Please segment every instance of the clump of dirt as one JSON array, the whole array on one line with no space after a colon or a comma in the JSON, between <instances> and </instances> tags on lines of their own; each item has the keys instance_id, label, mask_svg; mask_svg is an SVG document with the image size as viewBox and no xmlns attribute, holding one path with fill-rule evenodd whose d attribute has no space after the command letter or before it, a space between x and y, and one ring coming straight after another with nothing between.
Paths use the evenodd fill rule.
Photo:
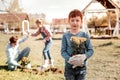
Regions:
<instances>
[{"instance_id":1,"label":"clump of dirt","mask_svg":"<svg viewBox=\"0 0 120 80\"><path fill-rule=\"evenodd\" d=\"M63 74L63 70L62 70L58 68L54 67L55 68L50 68L46 69L43 71L42 71L38 69L29 69L25 68L20 70L23 72L32 73L32 74L39 75L43 75L49 72L51 72L57 74Z\"/></svg>"}]
</instances>

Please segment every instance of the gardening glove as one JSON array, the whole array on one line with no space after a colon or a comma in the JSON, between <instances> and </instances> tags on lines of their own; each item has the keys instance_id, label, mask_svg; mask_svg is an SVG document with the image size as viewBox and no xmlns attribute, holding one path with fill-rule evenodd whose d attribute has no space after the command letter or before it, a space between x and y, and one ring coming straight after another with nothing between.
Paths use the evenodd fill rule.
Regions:
<instances>
[{"instance_id":1,"label":"gardening glove","mask_svg":"<svg viewBox=\"0 0 120 80\"><path fill-rule=\"evenodd\" d=\"M84 61L86 58L85 54L80 54L76 55L70 58L68 62L69 63L73 65L73 69L74 68L78 66L82 67L84 63Z\"/></svg>"}]
</instances>

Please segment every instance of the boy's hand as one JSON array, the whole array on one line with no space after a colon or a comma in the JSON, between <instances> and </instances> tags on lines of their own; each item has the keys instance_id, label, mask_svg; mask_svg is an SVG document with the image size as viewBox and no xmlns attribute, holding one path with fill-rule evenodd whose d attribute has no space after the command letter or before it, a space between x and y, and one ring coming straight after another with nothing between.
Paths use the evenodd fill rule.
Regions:
<instances>
[{"instance_id":1,"label":"boy's hand","mask_svg":"<svg viewBox=\"0 0 120 80\"><path fill-rule=\"evenodd\" d=\"M46 39L43 39L44 44L46 41Z\"/></svg>"},{"instance_id":2,"label":"boy's hand","mask_svg":"<svg viewBox=\"0 0 120 80\"><path fill-rule=\"evenodd\" d=\"M23 34L24 35L28 37L29 37L29 32L28 31L24 31Z\"/></svg>"}]
</instances>

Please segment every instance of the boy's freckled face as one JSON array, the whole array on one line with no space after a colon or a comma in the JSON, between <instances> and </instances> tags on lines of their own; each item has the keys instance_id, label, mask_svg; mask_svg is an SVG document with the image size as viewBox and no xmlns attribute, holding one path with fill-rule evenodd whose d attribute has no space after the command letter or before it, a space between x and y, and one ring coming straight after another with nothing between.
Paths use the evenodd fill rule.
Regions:
<instances>
[{"instance_id":1,"label":"boy's freckled face","mask_svg":"<svg viewBox=\"0 0 120 80\"><path fill-rule=\"evenodd\" d=\"M71 25L71 29L77 29L81 27L82 23L80 16L75 16L77 17L70 18L69 23Z\"/></svg>"}]
</instances>

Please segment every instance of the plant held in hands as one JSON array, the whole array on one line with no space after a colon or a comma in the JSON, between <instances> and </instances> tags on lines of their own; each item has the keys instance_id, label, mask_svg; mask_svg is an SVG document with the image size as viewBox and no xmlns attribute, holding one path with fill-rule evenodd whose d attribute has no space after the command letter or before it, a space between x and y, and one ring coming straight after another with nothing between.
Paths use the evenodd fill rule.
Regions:
<instances>
[{"instance_id":1,"label":"plant held in hands","mask_svg":"<svg viewBox=\"0 0 120 80\"><path fill-rule=\"evenodd\" d=\"M85 54L83 53L85 50L86 49L85 44L86 38L82 37L72 36L70 40L71 40L71 47L73 51L72 56L69 60L68 62L73 65L73 69L74 68L78 66L82 67L84 63L84 61L86 58Z\"/></svg>"},{"instance_id":2,"label":"plant held in hands","mask_svg":"<svg viewBox=\"0 0 120 80\"><path fill-rule=\"evenodd\" d=\"M23 57L21 62L21 66L24 68L30 69L31 67L30 61L27 57Z\"/></svg>"}]
</instances>

